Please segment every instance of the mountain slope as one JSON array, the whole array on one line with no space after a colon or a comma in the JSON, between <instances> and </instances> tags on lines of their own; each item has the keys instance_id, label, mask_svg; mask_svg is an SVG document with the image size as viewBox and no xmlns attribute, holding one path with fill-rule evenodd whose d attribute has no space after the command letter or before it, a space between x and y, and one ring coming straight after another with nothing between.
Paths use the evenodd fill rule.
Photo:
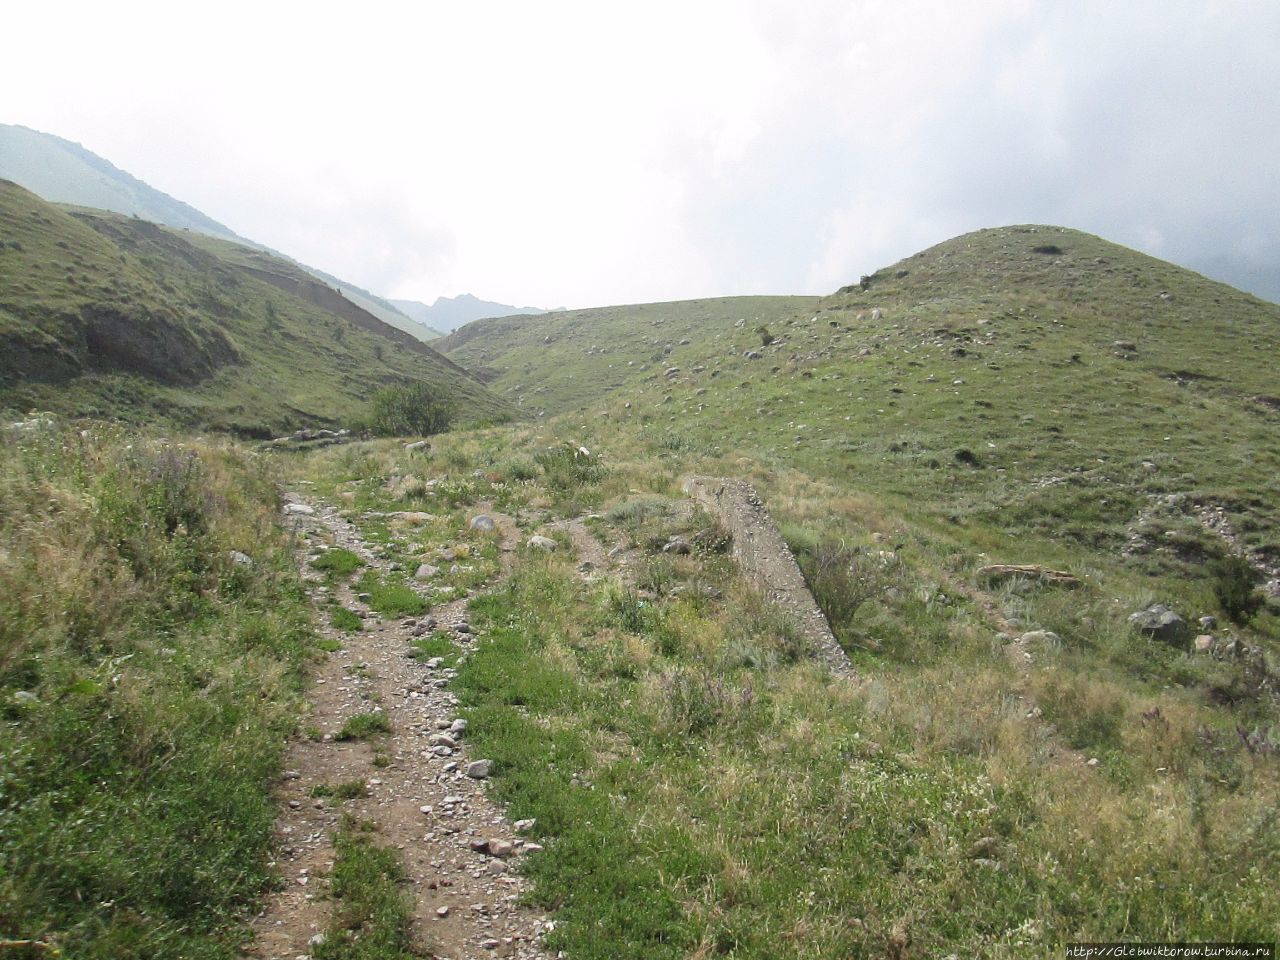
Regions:
<instances>
[{"instance_id":1,"label":"mountain slope","mask_svg":"<svg viewBox=\"0 0 1280 960\"><path fill-rule=\"evenodd\" d=\"M244 238L192 207L161 192L76 143L25 127L0 124L0 179L10 180L52 202L110 211L168 226L236 242L287 260L283 254ZM333 287L357 307L424 342L439 337L438 331L426 330L380 296L317 269L298 264L301 268Z\"/></svg>"},{"instance_id":2,"label":"mountain slope","mask_svg":"<svg viewBox=\"0 0 1280 960\"><path fill-rule=\"evenodd\" d=\"M463 294L457 297L439 297L429 306L421 302L408 300L392 300L394 305L416 321L436 330L451 331L478 319L522 315L539 315L549 311L531 307L518 307L480 299L470 294Z\"/></svg>"},{"instance_id":3,"label":"mountain slope","mask_svg":"<svg viewBox=\"0 0 1280 960\"><path fill-rule=\"evenodd\" d=\"M182 228L243 242L233 231L192 207L144 183L78 144L59 137L20 126L0 124L0 178L17 183L47 200L109 210L178 228Z\"/></svg>"},{"instance_id":4,"label":"mountain slope","mask_svg":"<svg viewBox=\"0 0 1280 960\"><path fill-rule=\"evenodd\" d=\"M469 420L502 417L507 408L457 366L407 334L390 327L344 299L293 263L230 242L180 234L141 220L85 210L70 214L13 184L0 181L0 404L19 411L35 408L143 420L159 419L259 436L301 425L353 423L365 413L372 392L384 385L428 380L456 398Z\"/></svg>"},{"instance_id":5,"label":"mountain slope","mask_svg":"<svg viewBox=\"0 0 1280 960\"><path fill-rule=\"evenodd\" d=\"M686 302L481 321L445 339L440 346L524 410L574 415L584 438L631 427L656 444L682 444L699 451L740 451L930 508L940 519L987 521L999 528L1071 539L1117 550L1157 546L1172 566L1213 552L1193 514L1220 508L1243 542L1269 563L1280 562L1280 396L1271 358L1280 354L1280 308L1183 269L1088 235L1055 227L1025 226L980 231L934 246L829 297Z\"/></svg>"}]
</instances>

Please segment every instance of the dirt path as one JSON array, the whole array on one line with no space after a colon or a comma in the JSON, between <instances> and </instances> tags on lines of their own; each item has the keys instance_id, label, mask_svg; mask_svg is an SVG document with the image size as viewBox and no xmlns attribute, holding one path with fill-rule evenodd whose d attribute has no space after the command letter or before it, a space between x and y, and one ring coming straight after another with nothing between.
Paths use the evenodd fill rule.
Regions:
<instances>
[{"instance_id":1,"label":"dirt path","mask_svg":"<svg viewBox=\"0 0 1280 960\"><path fill-rule=\"evenodd\" d=\"M277 825L283 886L253 925L256 938L247 955L265 960L296 960L309 955L315 938L327 928L330 911L326 877L334 861L333 835L344 813L377 824L376 842L399 851L414 904L414 943L424 955L453 960L499 956L534 959L548 957L538 944L547 919L516 905L525 883L513 870L527 844L484 791L483 780L466 775L469 763L483 758L470 756L458 715L456 697L447 689L454 672L433 661L419 663L408 656L412 637L438 626L449 630L464 656L475 646L464 599L435 607L428 616L383 622L344 585L335 591L344 605L365 617L365 630L355 634L339 633L324 625L319 632L344 644L342 649L329 655L312 674L311 709L305 725L316 739L299 739L290 745L286 774L278 792L282 812ZM352 549L376 570L386 564L368 549L356 529L331 507L314 504L314 514L295 518L302 532L312 540ZM384 712L394 732L375 739L338 741L335 734L352 714ZM518 535L513 520L481 505L479 509L495 519L506 569ZM313 798L313 789L363 781L367 795L344 801ZM319 601L327 598L322 581L311 579L312 595ZM475 849L490 839L499 855Z\"/></svg>"},{"instance_id":2,"label":"dirt path","mask_svg":"<svg viewBox=\"0 0 1280 960\"><path fill-rule=\"evenodd\" d=\"M792 552L782 538L762 501L752 486L743 480L705 477L690 477L685 481L684 490L721 521L733 535L732 554L743 574L765 593L771 602L790 613L817 656L835 673L847 677L857 677L847 656L836 640L824 615L811 594Z\"/></svg>"}]
</instances>

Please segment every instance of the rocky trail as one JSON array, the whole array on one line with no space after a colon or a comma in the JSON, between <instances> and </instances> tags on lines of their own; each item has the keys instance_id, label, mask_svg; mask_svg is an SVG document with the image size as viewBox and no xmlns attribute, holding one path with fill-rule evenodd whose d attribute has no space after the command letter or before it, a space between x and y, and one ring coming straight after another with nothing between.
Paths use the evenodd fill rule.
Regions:
<instances>
[{"instance_id":1,"label":"rocky trail","mask_svg":"<svg viewBox=\"0 0 1280 960\"><path fill-rule=\"evenodd\" d=\"M333 588L342 604L362 617L366 629L349 635L321 625L320 633L343 644L318 665L312 677L309 714L304 725L311 735L292 742L279 792L279 867L284 883L254 923L255 939L247 955L262 960L298 960L309 956L326 935L333 902L328 896L328 875L335 861L334 834L345 815L375 824L377 842L398 852L414 905L413 942L422 955L454 960L500 956L531 959L549 956L539 944L550 920L517 905L526 882L513 870L520 857L539 848L520 834L529 824L511 822L485 792L488 762L470 754L455 695L448 690L454 672L437 659L420 662L409 657L411 640L436 628L448 630L464 658L475 645L465 599L436 606L426 616L387 621L370 610L347 584ZM354 551L374 570L386 564L365 544L357 529L333 508L291 498L299 531L311 545L327 544ZM392 732L374 738L341 740L338 733L349 718L361 714L383 714ZM518 535L513 520L480 505L495 522L506 569ZM327 601L330 588L308 573L310 591L317 601ZM364 793L345 800L321 795L333 790Z\"/></svg>"}]
</instances>

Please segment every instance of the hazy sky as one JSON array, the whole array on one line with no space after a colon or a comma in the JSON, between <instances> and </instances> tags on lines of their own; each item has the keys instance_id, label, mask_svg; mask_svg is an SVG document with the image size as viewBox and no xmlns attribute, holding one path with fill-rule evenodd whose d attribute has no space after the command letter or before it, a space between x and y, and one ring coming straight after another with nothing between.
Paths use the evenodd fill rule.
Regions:
<instances>
[{"instance_id":1,"label":"hazy sky","mask_svg":"<svg viewBox=\"0 0 1280 960\"><path fill-rule=\"evenodd\" d=\"M727 294L825 292L954 234L1003 223L1046 222L1085 229L1280 299L1280 2L948 0L541 2L366 2L68 3L46 0L8 7L0 118L67 137L245 235L384 295L425 300L466 292L519 305L578 306Z\"/></svg>"}]
</instances>

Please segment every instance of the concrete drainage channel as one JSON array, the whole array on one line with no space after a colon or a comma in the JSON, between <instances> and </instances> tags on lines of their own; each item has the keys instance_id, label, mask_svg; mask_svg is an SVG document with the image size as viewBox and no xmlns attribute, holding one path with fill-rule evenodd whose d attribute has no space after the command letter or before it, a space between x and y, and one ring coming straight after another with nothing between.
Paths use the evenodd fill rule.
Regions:
<instances>
[{"instance_id":1,"label":"concrete drainage channel","mask_svg":"<svg viewBox=\"0 0 1280 960\"><path fill-rule=\"evenodd\" d=\"M824 615L810 591L792 552L783 539L758 494L750 484L742 480L694 476L686 479L683 486L685 492L721 522L732 535L732 555L743 575L775 605L790 613L802 635L809 643L816 657L835 674L852 679L858 677L847 655L839 645Z\"/></svg>"}]
</instances>

